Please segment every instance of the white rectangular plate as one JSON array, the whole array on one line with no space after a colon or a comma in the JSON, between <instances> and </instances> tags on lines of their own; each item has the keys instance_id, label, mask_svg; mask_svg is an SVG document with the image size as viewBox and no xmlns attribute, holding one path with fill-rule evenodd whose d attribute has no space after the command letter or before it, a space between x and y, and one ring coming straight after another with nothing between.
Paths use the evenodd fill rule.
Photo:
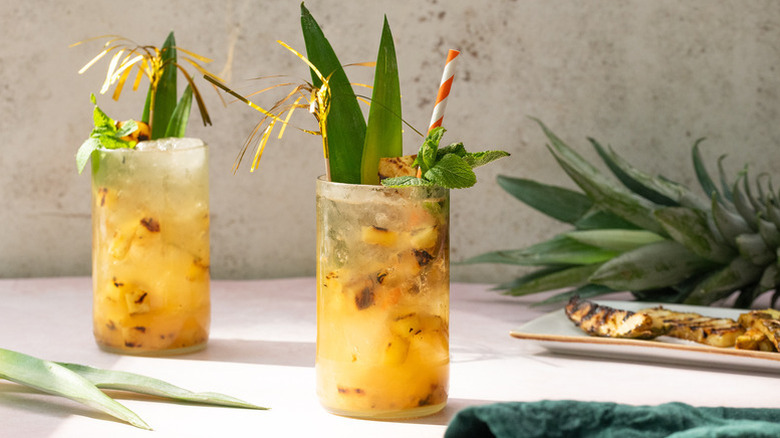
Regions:
<instances>
[{"instance_id":1,"label":"white rectangular plate","mask_svg":"<svg viewBox=\"0 0 780 438\"><path fill-rule=\"evenodd\" d=\"M731 348L717 348L664 336L651 340L641 340L597 337L589 336L573 324L565 314L564 310L560 309L537 318L510 332L512 337L533 341L550 352L588 356L603 359L616 359L634 361L650 361L678 365L715 368L724 368L736 371L755 371L780 373L780 353L742 350ZM744 310L683 305L640 302L606 301L594 300L599 304L626 310L635 311L645 308L661 305L670 310L686 312L695 312L709 317L737 319Z\"/></svg>"}]
</instances>

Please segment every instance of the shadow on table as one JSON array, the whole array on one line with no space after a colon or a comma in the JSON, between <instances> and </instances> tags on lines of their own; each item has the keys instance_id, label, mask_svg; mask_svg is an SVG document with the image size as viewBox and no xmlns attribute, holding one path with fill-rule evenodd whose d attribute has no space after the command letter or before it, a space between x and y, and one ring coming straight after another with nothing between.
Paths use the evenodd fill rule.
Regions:
<instances>
[{"instance_id":1,"label":"shadow on table","mask_svg":"<svg viewBox=\"0 0 780 438\"><path fill-rule=\"evenodd\" d=\"M59 427L65 419L74 415L125 424L125 423L109 415L84 406L79 405L70 400L60 397L55 397L24 386L4 381L0 386L0 410L17 411L24 411L39 414L35 419L35 430L39 432L43 429L49 428L53 431ZM26 427L24 423L30 421L30 417L11 415L7 416L3 415L3 430L13 430L16 426L20 431ZM14 424L18 419L18 427Z\"/></svg>"},{"instance_id":2,"label":"shadow on table","mask_svg":"<svg viewBox=\"0 0 780 438\"><path fill-rule=\"evenodd\" d=\"M177 356L170 356L170 358L177 358L189 360L205 360L244 363L304 367L313 367L315 362L316 344L312 342L298 342L251 340L221 339L210 339L206 348L198 352Z\"/></svg>"},{"instance_id":3,"label":"shadow on table","mask_svg":"<svg viewBox=\"0 0 780 438\"><path fill-rule=\"evenodd\" d=\"M425 417L402 420L388 420L388 421L400 423L420 424L431 425L448 425L450 421L455 415L456 413L465 408L471 406L483 405L497 403L497 401L466 399L450 398L444 409L436 414Z\"/></svg>"}]
</instances>

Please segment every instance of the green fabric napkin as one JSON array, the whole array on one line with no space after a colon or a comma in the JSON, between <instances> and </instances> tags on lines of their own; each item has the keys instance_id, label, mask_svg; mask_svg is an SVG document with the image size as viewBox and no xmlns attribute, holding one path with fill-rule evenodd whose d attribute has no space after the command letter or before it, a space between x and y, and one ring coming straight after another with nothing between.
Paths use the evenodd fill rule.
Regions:
<instances>
[{"instance_id":1,"label":"green fabric napkin","mask_svg":"<svg viewBox=\"0 0 780 438\"><path fill-rule=\"evenodd\" d=\"M670 437L675 438L780 437L780 409L708 407L695 407L681 403L669 403L656 406L632 406L613 403L561 400L557 401L510 402L468 407L458 412L447 427L445 438L478 437L491 437L502 438L519 437L528 438L539 437L552 438L556 437L621 438Z\"/></svg>"}]
</instances>

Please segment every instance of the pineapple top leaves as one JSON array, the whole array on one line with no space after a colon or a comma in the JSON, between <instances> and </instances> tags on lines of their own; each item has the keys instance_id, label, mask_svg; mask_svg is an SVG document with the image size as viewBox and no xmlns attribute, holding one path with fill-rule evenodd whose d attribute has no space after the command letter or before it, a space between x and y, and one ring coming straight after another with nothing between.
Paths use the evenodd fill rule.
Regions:
<instances>
[{"instance_id":1,"label":"pineapple top leaves","mask_svg":"<svg viewBox=\"0 0 780 438\"><path fill-rule=\"evenodd\" d=\"M549 149L559 164L585 194L528 180L499 176L499 184L510 194L551 217L574 226L574 230L519 250L500 250L477 256L464 263L505 263L536 266L537 270L498 287L511 295L521 295L562 288L571 288L544 301L561 301L578 294L591 297L626 289L642 300L709 305L736 294L735 305L746 307L763 293L774 289L773 306L780 297L780 270L778 266L778 246L780 242L780 195L774 191L766 176L757 178L755 194L748 180L747 169L740 172L733 183L729 183L722 166L723 156L718 161L720 191L702 163L698 139L692 148L693 166L706 198L682 185L658 176L651 176L633 167L611 149L603 148L596 140L588 139L615 178L610 178L585 160L537 119L550 144ZM566 259L561 258L561 243L576 239L577 245L566 245Z\"/></svg>"},{"instance_id":2,"label":"pineapple top leaves","mask_svg":"<svg viewBox=\"0 0 780 438\"><path fill-rule=\"evenodd\" d=\"M318 24L305 6L301 2L301 26L309 60L327 80L331 96L326 120L320 121L323 140L329 164L329 172L332 181L357 184L361 183L361 165L366 132L366 123L351 85L334 51ZM312 84L319 89L323 84L318 75L312 70Z\"/></svg>"},{"instance_id":3,"label":"pineapple top leaves","mask_svg":"<svg viewBox=\"0 0 780 438\"><path fill-rule=\"evenodd\" d=\"M361 162L361 184L379 184L378 166L380 158L387 157L395 157L403 155L402 136L401 97L397 63L394 45L388 21L385 16L384 23L376 65L374 83Z\"/></svg>"}]
</instances>

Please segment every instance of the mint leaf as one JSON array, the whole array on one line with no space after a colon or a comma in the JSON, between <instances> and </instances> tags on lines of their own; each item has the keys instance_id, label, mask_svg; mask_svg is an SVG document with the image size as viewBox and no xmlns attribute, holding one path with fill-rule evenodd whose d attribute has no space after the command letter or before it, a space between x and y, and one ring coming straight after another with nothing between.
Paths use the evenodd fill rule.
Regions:
<instances>
[{"instance_id":1,"label":"mint leaf","mask_svg":"<svg viewBox=\"0 0 780 438\"><path fill-rule=\"evenodd\" d=\"M437 154L437 158L440 159L448 153L452 153L460 157L464 157L468 154L462 142L454 143L447 146L438 150Z\"/></svg>"},{"instance_id":2,"label":"mint leaf","mask_svg":"<svg viewBox=\"0 0 780 438\"><path fill-rule=\"evenodd\" d=\"M418 178L411 176L402 176L400 177L386 178L381 181L382 185L389 187L397 187L420 186L429 186L433 185L433 183L420 178Z\"/></svg>"},{"instance_id":3,"label":"mint leaf","mask_svg":"<svg viewBox=\"0 0 780 438\"><path fill-rule=\"evenodd\" d=\"M424 174L424 179L442 187L451 189L460 188L467 188L473 186L476 182L476 176L471 167L463 158L451 153L444 156L432 167Z\"/></svg>"},{"instance_id":4,"label":"mint leaf","mask_svg":"<svg viewBox=\"0 0 780 438\"><path fill-rule=\"evenodd\" d=\"M93 116L93 120L95 128L110 129L116 130L115 126L114 121L101 110L97 105L95 96L91 93L91 100L94 105Z\"/></svg>"},{"instance_id":5,"label":"mint leaf","mask_svg":"<svg viewBox=\"0 0 780 438\"><path fill-rule=\"evenodd\" d=\"M419 150L417 159L415 160L415 164L419 165L423 174L425 173L434 166L440 157L438 153L438 145L445 131L445 129L441 127L437 127L430 131Z\"/></svg>"},{"instance_id":6,"label":"mint leaf","mask_svg":"<svg viewBox=\"0 0 780 438\"><path fill-rule=\"evenodd\" d=\"M463 159L473 168L481 166L489 163L496 160L511 155L504 151L496 150L498 151L488 151L472 153L468 153L463 156Z\"/></svg>"},{"instance_id":7,"label":"mint leaf","mask_svg":"<svg viewBox=\"0 0 780 438\"><path fill-rule=\"evenodd\" d=\"M78 174L82 173L93 152L100 148L110 149L127 148L134 148L137 143L136 141L127 141L120 138L135 131L138 127L137 123L132 120L124 121L121 129L117 130L115 121L103 112L97 105L95 95L91 93L90 100L94 104L93 117L93 121L95 125L89 137L79 148L76 155Z\"/></svg>"},{"instance_id":8,"label":"mint leaf","mask_svg":"<svg viewBox=\"0 0 780 438\"><path fill-rule=\"evenodd\" d=\"M107 149L132 148L138 143L134 141L127 141L117 137L104 135L97 137L92 137L97 139L100 143L100 147Z\"/></svg>"},{"instance_id":9,"label":"mint leaf","mask_svg":"<svg viewBox=\"0 0 780 438\"><path fill-rule=\"evenodd\" d=\"M96 138L89 138L80 146L76 154L77 166L79 174L81 174L86 165L89 160L92 153L93 152L100 147L100 141Z\"/></svg>"}]
</instances>

